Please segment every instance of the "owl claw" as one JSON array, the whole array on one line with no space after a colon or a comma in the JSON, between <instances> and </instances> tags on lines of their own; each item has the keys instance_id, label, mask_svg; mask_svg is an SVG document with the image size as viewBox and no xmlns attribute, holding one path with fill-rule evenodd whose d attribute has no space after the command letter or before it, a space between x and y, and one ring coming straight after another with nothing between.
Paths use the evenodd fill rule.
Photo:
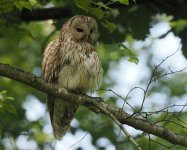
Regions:
<instances>
[{"instance_id":1,"label":"owl claw","mask_svg":"<svg viewBox=\"0 0 187 150\"><path fill-rule=\"evenodd\" d=\"M100 102L104 102L104 99L101 97L92 97L94 101Z\"/></svg>"},{"instance_id":2,"label":"owl claw","mask_svg":"<svg viewBox=\"0 0 187 150\"><path fill-rule=\"evenodd\" d=\"M76 94L79 95L84 95L86 94L82 92L79 90L71 90L71 92Z\"/></svg>"},{"instance_id":3,"label":"owl claw","mask_svg":"<svg viewBox=\"0 0 187 150\"><path fill-rule=\"evenodd\" d=\"M96 101L99 102L104 102L104 99L101 97L95 97Z\"/></svg>"}]
</instances>

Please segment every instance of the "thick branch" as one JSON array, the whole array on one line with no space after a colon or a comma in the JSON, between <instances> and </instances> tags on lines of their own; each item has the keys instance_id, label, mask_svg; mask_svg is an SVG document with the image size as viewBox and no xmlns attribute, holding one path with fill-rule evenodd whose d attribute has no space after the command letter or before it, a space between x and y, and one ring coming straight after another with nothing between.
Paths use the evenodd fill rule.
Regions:
<instances>
[{"instance_id":1,"label":"thick branch","mask_svg":"<svg viewBox=\"0 0 187 150\"><path fill-rule=\"evenodd\" d=\"M71 9L69 8L62 8L58 7L54 7L52 8L36 9L31 10L33 11L26 10L28 9L23 9L23 10L19 15L20 19L24 20L25 21L33 21L33 20L35 21L40 20L55 19L66 18L66 17L68 18L74 15L73 14L73 13Z\"/></svg>"},{"instance_id":2,"label":"thick branch","mask_svg":"<svg viewBox=\"0 0 187 150\"><path fill-rule=\"evenodd\" d=\"M88 108L97 113L99 112L106 115L110 117L115 116L120 123L126 124L133 127L137 129L159 137L164 139L174 144L179 145L186 147L187 147L187 137L175 133L166 128L151 124L142 119L136 117L130 116L130 115L119 108L100 101L99 102L100 98L95 98L84 95L77 95L69 92L65 89L49 83L46 83L41 79L29 73L22 70L11 67L11 66L0 63L0 75L4 76L9 78L23 83L29 86L46 93L51 94L57 97L63 97L63 100L68 101L73 103L77 103L83 105Z\"/></svg>"},{"instance_id":3,"label":"thick branch","mask_svg":"<svg viewBox=\"0 0 187 150\"><path fill-rule=\"evenodd\" d=\"M68 17L68 18L74 15L75 15L72 10L72 7L54 7L50 8L34 9L32 11L26 10L28 9L23 9L23 10L19 15L20 19L24 21L35 21L39 20L56 19L64 18ZM166 1L160 0L154 0L150 1L144 0L136 0L136 3L129 1L131 3L128 5L126 5L118 3L114 3L110 5L109 6L109 7L114 8L118 8L127 9L131 7L129 6L140 5L151 5L155 6L160 9L165 11L165 12L170 14L174 16L175 17L182 16L184 17L186 13L182 12L186 10L184 5L184 1L178 1L180 0L175 1L171 0L164 0ZM104 3L107 3L109 1L104 1Z\"/></svg>"}]
</instances>

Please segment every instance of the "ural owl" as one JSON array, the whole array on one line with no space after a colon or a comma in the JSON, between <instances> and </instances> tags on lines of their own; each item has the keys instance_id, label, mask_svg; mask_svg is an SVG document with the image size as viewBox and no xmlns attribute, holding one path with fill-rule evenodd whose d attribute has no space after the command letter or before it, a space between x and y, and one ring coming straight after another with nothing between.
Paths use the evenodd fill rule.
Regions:
<instances>
[{"instance_id":1,"label":"ural owl","mask_svg":"<svg viewBox=\"0 0 187 150\"><path fill-rule=\"evenodd\" d=\"M100 84L102 79L103 71L100 60L96 51L95 47L94 47L97 41L97 37L98 29L96 21L92 17L78 15L71 18L62 26L60 34L58 38L49 43L43 54L42 70L43 74L43 79L51 83L57 84L71 91L81 93L85 93L89 91L93 92L94 90L98 88ZM71 122L78 107L76 104L69 103L54 97L48 94L47 99L47 104L49 112L55 138L59 139L63 137L69 127Z\"/></svg>"}]
</instances>

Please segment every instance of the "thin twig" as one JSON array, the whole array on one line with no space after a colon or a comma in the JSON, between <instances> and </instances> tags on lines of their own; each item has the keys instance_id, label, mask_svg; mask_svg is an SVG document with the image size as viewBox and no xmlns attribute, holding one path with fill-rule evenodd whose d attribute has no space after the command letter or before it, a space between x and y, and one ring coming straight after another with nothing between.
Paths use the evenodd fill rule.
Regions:
<instances>
[{"instance_id":1,"label":"thin twig","mask_svg":"<svg viewBox=\"0 0 187 150\"><path fill-rule=\"evenodd\" d=\"M16 148L15 148L13 143L9 135L9 133L7 133L7 136L9 140L13 150L16 150Z\"/></svg>"},{"instance_id":2,"label":"thin twig","mask_svg":"<svg viewBox=\"0 0 187 150\"><path fill-rule=\"evenodd\" d=\"M123 100L125 104L126 103L131 109L135 110L134 109L127 101L127 97L125 98L124 98L120 95L115 92L114 90L110 89L107 90L110 91ZM124 104L122 107L123 110L124 106Z\"/></svg>"},{"instance_id":3,"label":"thin twig","mask_svg":"<svg viewBox=\"0 0 187 150\"><path fill-rule=\"evenodd\" d=\"M68 149L69 150L82 141L89 133L90 132L86 132L84 136L79 140L75 143L71 145Z\"/></svg>"},{"instance_id":4,"label":"thin twig","mask_svg":"<svg viewBox=\"0 0 187 150\"><path fill-rule=\"evenodd\" d=\"M176 145L167 146L161 143L150 138L150 142L151 141L160 145L161 145L166 148L170 149Z\"/></svg>"},{"instance_id":5,"label":"thin twig","mask_svg":"<svg viewBox=\"0 0 187 150\"><path fill-rule=\"evenodd\" d=\"M125 134L127 137L132 143L136 148L138 150L142 150L142 149L139 145L132 137L128 132L123 126L116 118L113 114L110 113L110 116L113 120L120 128Z\"/></svg>"},{"instance_id":6,"label":"thin twig","mask_svg":"<svg viewBox=\"0 0 187 150\"><path fill-rule=\"evenodd\" d=\"M68 149L68 150L72 148L83 140L89 133L89 131L86 131L85 135L82 137L81 138L80 140L79 140L75 143L71 145ZM93 126L92 130L96 129L100 126L104 125L105 124L109 122L107 121L102 123L98 123L98 124Z\"/></svg>"},{"instance_id":7,"label":"thin twig","mask_svg":"<svg viewBox=\"0 0 187 150\"><path fill-rule=\"evenodd\" d=\"M157 65L155 65L154 70L153 68L152 74L148 83L145 89L144 95L143 97L141 106L139 110L137 111L140 112L141 112L142 109L147 95L149 89L152 82L157 80L167 75L173 74L179 72L180 72L187 68L187 67L184 68L180 70L173 72L175 71L171 71L171 70L169 67L170 71L169 73L166 73L158 77L156 77L156 74L159 68L166 60L174 55L178 52L181 45L180 43L179 46L177 50L165 58Z\"/></svg>"},{"instance_id":8,"label":"thin twig","mask_svg":"<svg viewBox=\"0 0 187 150\"><path fill-rule=\"evenodd\" d=\"M140 114L144 114L145 113L149 115L156 114L164 112L167 112L164 110L168 110L170 108L179 107L183 107L182 110L187 106L187 103L183 104L175 104L167 106L157 111L141 112L140 113ZM178 112L173 112L169 111L169 113L180 113ZM181 112L181 111L180 110L180 112Z\"/></svg>"},{"instance_id":9,"label":"thin twig","mask_svg":"<svg viewBox=\"0 0 187 150\"><path fill-rule=\"evenodd\" d=\"M172 71L170 67L168 67L170 72L167 72L157 77L154 77L154 80L157 80L166 76L177 73L184 71L186 68L187 70L187 67L185 67L179 70L173 71Z\"/></svg>"}]
</instances>

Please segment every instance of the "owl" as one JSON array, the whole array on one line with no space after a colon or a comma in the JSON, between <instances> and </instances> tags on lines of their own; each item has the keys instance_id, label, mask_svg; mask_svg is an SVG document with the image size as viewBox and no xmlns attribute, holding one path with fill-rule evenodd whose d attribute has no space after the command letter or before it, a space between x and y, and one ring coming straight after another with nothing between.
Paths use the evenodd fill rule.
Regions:
<instances>
[{"instance_id":1,"label":"owl","mask_svg":"<svg viewBox=\"0 0 187 150\"><path fill-rule=\"evenodd\" d=\"M96 51L95 46L97 41L98 27L96 20L91 17L80 15L76 15L68 20L62 27L58 38L49 43L45 50L43 54L42 68L43 78L46 82L53 83L63 87L72 92L84 94L87 92L92 92L99 87L103 75L103 71L100 60ZM47 106L49 111L51 123L52 124L54 137L57 139L61 139L69 128L72 120L78 107L78 105L71 103L66 102L61 99L55 97L51 95L47 95Z\"/></svg>"}]
</instances>

